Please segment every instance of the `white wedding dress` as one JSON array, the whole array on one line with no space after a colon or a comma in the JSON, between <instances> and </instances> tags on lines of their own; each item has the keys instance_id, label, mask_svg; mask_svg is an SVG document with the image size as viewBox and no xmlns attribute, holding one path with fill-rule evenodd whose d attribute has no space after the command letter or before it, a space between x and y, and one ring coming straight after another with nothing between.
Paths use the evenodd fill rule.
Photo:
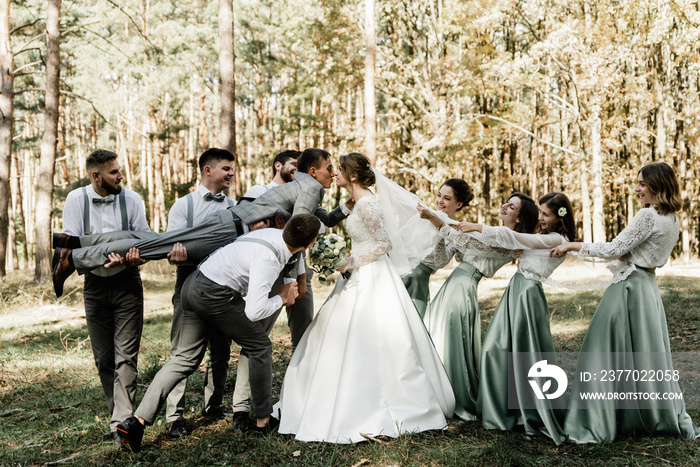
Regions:
<instances>
[{"instance_id":1,"label":"white wedding dress","mask_svg":"<svg viewBox=\"0 0 700 467\"><path fill-rule=\"evenodd\" d=\"M347 228L352 240L350 264L353 269L349 280L341 278L304 335L294 353L285 376L280 400L274 410L281 409L280 433L295 434L297 440L354 443L366 439L361 435L397 437L401 434L444 428L455 407L454 395L448 378L426 330L398 274L386 254L391 247L380 205L372 195L357 200L353 213L347 218Z\"/></svg>"}]
</instances>

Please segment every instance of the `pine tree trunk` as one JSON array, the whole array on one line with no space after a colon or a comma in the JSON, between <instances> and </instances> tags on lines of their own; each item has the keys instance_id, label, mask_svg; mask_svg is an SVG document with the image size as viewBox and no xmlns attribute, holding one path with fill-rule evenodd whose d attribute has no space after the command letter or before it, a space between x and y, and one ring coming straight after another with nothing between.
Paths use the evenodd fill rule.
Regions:
<instances>
[{"instance_id":1,"label":"pine tree trunk","mask_svg":"<svg viewBox=\"0 0 700 467\"><path fill-rule=\"evenodd\" d=\"M364 103L365 111L365 149L366 155L373 164L376 162L376 108L375 85L376 42L375 19L375 0L365 0L365 31L366 45L364 86L365 90L365 99Z\"/></svg>"},{"instance_id":2,"label":"pine tree trunk","mask_svg":"<svg viewBox=\"0 0 700 467\"><path fill-rule=\"evenodd\" d=\"M605 230L604 207L604 199L602 187L602 165L601 142L601 121L600 116L601 108L597 103L592 106L590 119L589 120L591 139L591 165L590 169L592 177L592 216L593 242L606 242Z\"/></svg>"},{"instance_id":3,"label":"pine tree trunk","mask_svg":"<svg viewBox=\"0 0 700 467\"><path fill-rule=\"evenodd\" d=\"M50 262L51 254L51 220L53 195L59 112L59 77L60 69L59 54L60 32L59 28L61 0L49 0L46 34L47 45L46 90L44 118L44 132L41 145L41 153L38 177L38 189L36 213L36 253L35 280L39 282L48 282L51 276Z\"/></svg>"},{"instance_id":4,"label":"pine tree trunk","mask_svg":"<svg viewBox=\"0 0 700 467\"><path fill-rule=\"evenodd\" d=\"M221 102L220 123L220 133L219 140L222 148L226 149L236 156L235 113L235 66L234 43L233 14L232 0L219 0L219 40L220 44L219 63L220 95ZM236 176L235 184L236 190L236 196L241 195L240 178ZM237 176L240 168L236 157Z\"/></svg>"},{"instance_id":5,"label":"pine tree trunk","mask_svg":"<svg viewBox=\"0 0 700 467\"><path fill-rule=\"evenodd\" d=\"M13 89L14 79L13 56L10 39L10 0L0 0L0 129L0 281L5 275L6 247L8 243L8 223L9 219L8 208L11 195L10 190L10 172L12 152L13 126Z\"/></svg>"}]
</instances>

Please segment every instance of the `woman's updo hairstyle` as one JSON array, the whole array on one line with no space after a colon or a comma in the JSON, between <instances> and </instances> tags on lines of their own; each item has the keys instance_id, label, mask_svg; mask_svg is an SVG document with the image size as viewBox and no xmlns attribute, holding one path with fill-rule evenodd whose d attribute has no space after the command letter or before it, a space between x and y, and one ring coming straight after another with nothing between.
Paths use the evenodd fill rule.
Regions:
<instances>
[{"instance_id":1,"label":"woman's updo hairstyle","mask_svg":"<svg viewBox=\"0 0 700 467\"><path fill-rule=\"evenodd\" d=\"M456 201L463 204L457 209L458 211L467 206L474 199L474 195L472 190L468 183L462 179L458 178L450 178L444 182L442 186L448 186L453 190Z\"/></svg>"},{"instance_id":2,"label":"woman's updo hairstyle","mask_svg":"<svg viewBox=\"0 0 700 467\"><path fill-rule=\"evenodd\" d=\"M353 182L352 178L355 178L354 182L366 189L375 184L375 176L368 158L360 153L350 153L339 158L339 169L347 181L351 183Z\"/></svg>"}]
</instances>

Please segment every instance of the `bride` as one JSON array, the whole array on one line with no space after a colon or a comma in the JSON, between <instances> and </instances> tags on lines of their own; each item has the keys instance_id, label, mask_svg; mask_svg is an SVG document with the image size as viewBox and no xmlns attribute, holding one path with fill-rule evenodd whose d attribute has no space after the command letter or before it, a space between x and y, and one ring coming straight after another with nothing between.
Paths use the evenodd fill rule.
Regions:
<instances>
[{"instance_id":1,"label":"bride","mask_svg":"<svg viewBox=\"0 0 700 467\"><path fill-rule=\"evenodd\" d=\"M352 269L350 279L339 278L333 291L304 335L291 359L284 381L278 406L281 410L279 433L295 434L297 440L348 443L363 441L367 435L396 437L400 434L446 428L446 418L452 415L455 404L454 395L445 371L416 310L392 262L387 255L392 245L386 226L385 214L369 187L375 184L376 177L367 158L360 154L352 153L341 157L337 183L348 190L356 201L355 207L347 222L347 228L352 240L352 250L346 267L341 270Z\"/></svg>"}]
</instances>

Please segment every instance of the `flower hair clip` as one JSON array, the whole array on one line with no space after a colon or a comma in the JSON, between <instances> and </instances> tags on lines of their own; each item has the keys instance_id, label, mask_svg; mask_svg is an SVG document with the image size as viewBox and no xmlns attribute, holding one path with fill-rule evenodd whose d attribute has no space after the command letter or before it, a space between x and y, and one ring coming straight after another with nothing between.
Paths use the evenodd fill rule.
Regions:
<instances>
[{"instance_id":1,"label":"flower hair clip","mask_svg":"<svg viewBox=\"0 0 700 467\"><path fill-rule=\"evenodd\" d=\"M566 208L567 207L560 207L557 212L558 216L560 217L564 217L567 213L568 212Z\"/></svg>"}]
</instances>

